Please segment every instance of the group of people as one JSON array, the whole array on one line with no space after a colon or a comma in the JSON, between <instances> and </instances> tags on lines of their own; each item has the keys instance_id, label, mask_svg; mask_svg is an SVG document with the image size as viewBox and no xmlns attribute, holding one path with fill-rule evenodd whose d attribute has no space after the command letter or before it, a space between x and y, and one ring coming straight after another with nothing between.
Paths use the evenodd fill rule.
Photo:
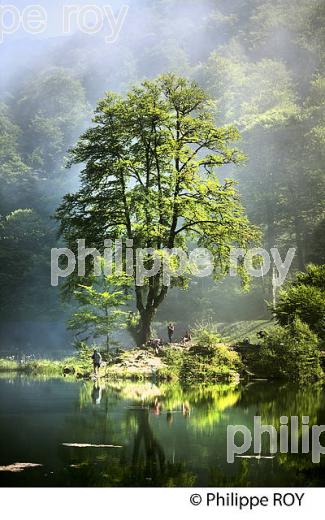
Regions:
<instances>
[{"instance_id":1,"label":"group of people","mask_svg":"<svg viewBox=\"0 0 325 520\"><path fill-rule=\"evenodd\" d=\"M102 357L100 353L96 348L91 357L93 363L94 375L97 376L100 368L102 364ZM162 341L160 338L150 339L148 345L156 349L156 353L158 353L160 348L162 345ZM175 332L175 326L173 322L168 323L167 332L170 345L173 341L173 337ZM190 331L188 330L180 341L184 345L192 340L192 336Z\"/></svg>"},{"instance_id":2,"label":"group of people","mask_svg":"<svg viewBox=\"0 0 325 520\"><path fill-rule=\"evenodd\" d=\"M168 330L168 335L169 343L172 343L173 337L175 331L175 327L174 323L170 322L168 325L167 332ZM182 337L181 342L182 343L184 344L192 340L192 336L190 330L187 330L184 336Z\"/></svg>"},{"instance_id":3,"label":"group of people","mask_svg":"<svg viewBox=\"0 0 325 520\"><path fill-rule=\"evenodd\" d=\"M149 340L148 345L149 346L154 348L156 352L156 354L158 354L161 347L162 347L163 343L162 339L158 338L153 338ZM170 322L167 328L168 338L170 345L173 341L173 338L175 330L175 326L173 322ZM192 340L192 336L190 331L188 330L185 334L180 341L182 345L185 345Z\"/></svg>"},{"instance_id":4,"label":"group of people","mask_svg":"<svg viewBox=\"0 0 325 520\"><path fill-rule=\"evenodd\" d=\"M169 342L172 343L173 336L175 331L175 327L174 323L170 322L168 325L168 334ZM192 336L190 330L187 330L184 336L182 337L181 342L182 344L186 344L186 343L191 341L192 340Z\"/></svg>"}]
</instances>

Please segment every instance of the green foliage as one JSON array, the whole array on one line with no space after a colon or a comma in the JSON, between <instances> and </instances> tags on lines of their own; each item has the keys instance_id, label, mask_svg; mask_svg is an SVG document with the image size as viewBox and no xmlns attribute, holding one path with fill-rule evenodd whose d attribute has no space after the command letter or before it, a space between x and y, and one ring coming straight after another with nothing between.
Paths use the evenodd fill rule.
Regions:
<instances>
[{"instance_id":1,"label":"green foliage","mask_svg":"<svg viewBox=\"0 0 325 520\"><path fill-rule=\"evenodd\" d=\"M80 344L78 348L78 355L66 358L62 360L58 361L43 359L28 360L24 362L20 362L8 359L0 359L0 372L17 372L37 376L62 377L65 375L73 377L89 377L92 371L92 363L91 358L92 350L84 344Z\"/></svg>"},{"instance_id":2,"label":"green foliage","mask_svg":"<svg viewBox=\"0 0 325 520\"><path fill-rule=\"evenodd\" d=\"M120 308L126 304L128 297L125 289L130 283L128 277L122 275L118 277L111 275L107 276L104 275L94 280L93 285L89 286L81 284L74 294L75 298L79 304L80 310L74 313L72 318L69 322L69 329L77 331L78 338L82 336L87 340L89 337L96 338L106 337L106 345L107 351L112 342L109 336L112 332L116 332L120 328L126 327L128 314Z\"/></svg>"},{"instance_id":3,"label":"green foliage","mask_svg":"<svg viewBox=\"0 0 325 520\"><path fill-rule=\"evenodd\" d=\"M218 332L216 327L210 322L208 323L203 322L195 325L195 326L192 332L194 344L200 347L214 347L222 341L221 335Z\"/></svg>"},{"instance_id":4,"label":"green foliage","mask_svg":"<svg viewBox=\"0 0 325 520\"><path fill-rule=\"evenodd\" d=\"M168 366L167 375L171 370L175 376L187 382L196 381L210 381L229 380L236 379L244 367L242 359L233 349L222 343L222 337L218 331L217 327L210 322L198 323L192 330L193 336L193 346L188 350L181 351L172 348L166 354L166 362ZM259 349L253 355L249 355L245 361L249 366L250 370L259 370ZM257 342L256 332L266 325L270 328L270 322L253 322L252 326L255 333L254 338ZM241 334L247 337L247 322L241 323L241 328L245 327L246 332ZM236 339L238 339L238 325L234 334Z\"/></svg>"},{"instance_id":5,"label":"green foliage","mask_svg":"<svg viewBox=\"0 0 325 520\"><path fill-rule=\"evenodd\" d=\"M182 349L173 347L164 347L163 352L163 362L167 365L167 369L159 369L158 374L157 372L157 377L161 380L168 379L166 380L175 379L179 379L181 369L183 364L184 356L184 352Z\"/></svg>"},{"instance_id":6,"label":"green foliage","mask_svg":"<svg viewBox=\"0 0 325 520\"><path fill-rule=\"evenodd\" d=\"M36 360L29 360L25 362L19 362L14 360L6 359L0 359L0 372L20 372L25 373L30 375L51 376L63 376L63 370L64 362L44 359Z\"/></svg>"},{"instance_id":7,"label":"green foliage","mask_svg":"<svg viewBox=\"0 0 325 520\"><path fill-rule=\"evenodd\" d=\"M124 97L109 92L98 105L94 119L94 125L84 133L71 153L71 164L86 163L81 179L81 188L77 193L67 195L57 213L63 236L71 249L75 251L77 236L83 236L88 243L102 250L104 238L133 240L133 248L147 248L146 267L150 269L156 257L166 258L166 248L182 247L187 252L193 241L212 251L216 276L228 273L230 260L229 250L233 244L246 248L257 238L256 229L250 225L240 202L235 182L230 178L221 183L215 171L222 166L241 163L244 157L234 144L240 137L238 130L232 126L216 127L208 97L198 85L183 78L168 74L134 88ZM144 279L145 288L136 285L136 307L140 314L140 330L139 345L149 339L151 322L158 308L166 296L169 284L163 280L163 273L161 268L158 274ZM175 257L171 256L168 260L173 272L173 285L186 287L190 268L183 275L177 275ZM89 263L88 274L93 269ZM134 281L136 276L134 265Z\"/></svg>"},{"instance_id":8,"label":"green foliage","mask_svg":"<svg viewBox=\"0 0 325 520\"><path fill-rule=\"evenodd\" d=\"M306 285L316 287L322 290L325 290L325 265L314 265L312 264L307 266L306 272L301 272L296 274L296 283L292 285Z\"/></svg>"},{"instance_id":9,"label":"green foliage","mask_svg":"<svg viewBox=\"0 0 325 520\"><path fill-rule=\"evenodd\" d=\"M187 383L196 381L212 382L237 379L238 373L242 368L242 364L239 355L226 345L220 344L219 345L203 346L194 345L188 352L184 353L183 363L180 372L180 378Z\"/></svg>"},{"instance_id":10,"label":"green foliage","mask_svg":"<svg viewBox=\"0 0 325 520\"><path fill-rule=\"evenodd\" d=\"M323 343L325 339L325 265L318 266L314 265L309 265L305 273L298 273L295 281L289 283L285 289L281 290L274 312L277 320L281 325L285 325L294 321L297 317L308 325L313 332L317 334Z\"/></svg>"},{"instance_id":11,"label":"green foliage","mask_svg":"<svg viewBox=\"0 0 325 520\"><path fill-rule=\"evenodd\" d=\"M86 116L87 106L84 89L79 80L68 70L61 68L52 68L44 70L39 74L25 82L18 93L18 98L13 110L22 130L25 134L23 154L27 163L35 170L42 173L43 177L61 169L63 165L66 151L76 136L76 131L85 120Z\"/></svg>"},{"instance_id":12,"label":"green foliage","mask_svg":"<svg viewBox=\"0 0 325 520\"><path fill-rule=\"evenodd\" d=\"M13 183L16 185L18 181L25 182L28 178L29 168L23 161L19 152L19 138L21 134L20 128L11 119L8 107L1 103L0 104L0 179L2 184L8 184ZM6 201L1 198L0 203L0 209Z\"/></svg>"},{"instance_id":13,"label":"green foliage","mask_svg":"<svg viewBox=\"0 0 325 520\"><path fill-rule=\"evenodd\" d=\"M75 170L67 175L63 167L66 152L89 122L85 123L88 113L87 100L94 104L105 88L125 93L130 84L169 71L194 79L212 96L209 104L214 124L235 123L244 137L240 146L249 159L248 168L237 168L231 163L219 170L220 191L226 176L239 179L239 187L249 219L264 230L264 242L267 248L277 245L283 254L292 246L298 247L294 266L303 271L307 262L324 263L324 199L325 195L324 156L324 117L325 67L324 25L325 9L323 0L258 0L186 2L186 7L176 0L164 0L145 3L145 17L139 9L143 31L126 31L120 45L115 45L107 57L107 46L97 41L89 48L82 37L65 43L63 53L59 40L44 46L45 60L39 44L39 58L22 69L15 82L16 69L4 65L0 112L0 214L2 220L16 210L30 208L42 219L47 239L38 244L35 255L25 255L25 243L1 240L1 289L0 302L2 318L63 318L57 291L49 286L48 250L56 244L56 230L49 218L65 192L75 190ZM74 207L72 221L78 221L83 207L101 208L100 218L92 220L88 238L91 246L93 233L100 241L113 233L105 227L110 220L116 227L116 234L125 236L116 201L106 195L116 180L95 175L107 159L109 168L136 170L142 180L145 176L145 148L151 149L150 164L159 155L159 164L164 166L161 203L162 214L170 215L169 188L175 186L176 174L162 156L170 157L174 140L168 140L164 103L155 103L149 91L144 102L140 88L127 98L139 118L131 117L127 128L101 134L91 150L99 155L90 165L98 182L89 200L96 200L96 205L87 206L87 192ZM190 321L201 318L191 314L194 308L209 308L209 316L219 321L261 318L263 302L270 299L270 276L256 283L257 290L246 300L238 297L236 289L214 290L198 292L192 284L188 293L182 293L182 305L171 303L183 320L183 308L187 307ZM132 180L134 190L127 190L127 202L134 205L134 223L153 219L152 235L160 228L165 243L167 232L157 216L158 192L155 188L153 171L148 191ZM127 158L113 164L110 154L100 154L101 137L113 149L114 141ZM131 126L137 133L131 151L128 132ZM103 104L108 120L111 113L109 97ZM150 133L150 123L157 114L156 132ZM175 285L187 285L186 277L175 280ZM118 95L115 108L123 109ZM180 159L184 158L184 147L180 147ZM147 204L153 209L144 216ZM173 152L176 159L179 149L176 145ZM141 235L135 228L133 238ZM120 188L116 200L121 201ZM230 306L225 305L224 293ZM145 228L140 222L139 232Z\"/></svg>"},{"instance_id":14,"label":"green foliage","mask_svg":"<svg viewBox=\"0 0 325 520\"><path fill-rule=\"evenodd\" d=\"M242 341L248 339L250 344L255 344L261 342L258 334L261 330L266 331L274 325L273 320L256 320L252 321L243 321L231 323L221 323L217 325L224 338L228 341L232 343L237 343Z\"/></svg>"},{"instance_id":15,"label":"green foliage","mask_svg":"<svg viewBox=\"0 0 325 520\"><path fill-rule=\"evenodd\" d=\"M220 381L236 380L243 366L238 354L226 345L220 343L207 345L206 343L199 345L195 343L190 349L182 349L178 347L169 347L163 349L163 362L168 366L158 370L157 377L161 380L180 380L186 384L197 382L202 382L206 383Z\"/></svg>"},{"instance_id":16,"label":"green foliage","mask_svg":"<svg viewBox=\"0 0 325 520\"><path fill-rule=\"evenodd\" d=\"M27 286L29 288L30 280L29 276L31 271L34 266L38 266L42 253L47 239L46 234L46 229L40 216L33 209L18 209L2 217L0 215L0 262L1 266L0 281L2 289L0 295L0 304L4 316L6 307L10 307L15 308L16 314L16 318L19 313L17 309L24 307ZM24 294L18 303L16 301L17 296L16 293L20 286L25 286Z\"/></svg>"},{"instance_id":17,"label":"green foliage","mask_svg":"<svg viewBox=\"0 0 325 520\"><path fill-rule=\"evenodd\" d=\"M0 103L0 238L1 288L0 303L2 319L26 320L53 319L63 319L64 308L60 307L59 293L49 285L50 268L49 261L49 250L57 245L57 232L55 223L50 218L62 195L71 181L65 173L64 165L67 148L71 146L85 120L87 105L84 88L74 72L55 67L42 65L32 72L24 74L11 91L2 96Z\"/></svg>"},{"instance_id":18,"label":"green foliage","mask_svg":"<svg viewBox=\"0 0 325 520\"><path fill-rule=\"evenodd\" d=\"M75 343L75 347L77 351L77 357L79 366L86 370L91 368L92 360L91 356L92 356L94 348L83 341L78 341ZM65 361L69 365L68 361L72 359L75 363L75 357L71 358L68 358L70 359Z\"/></svg>"},{"instance_id":19,"label":"green foliage","mask_svg":"<svg viewBox=\"0 0 325 520\"><path fill-rule=\"evenodd\" d=\"M12 359L2 358L0 358L0 371L3 372L17 371L19 367L19 363L16 361Z\"/></svg>"},{"instance_id":20,"label":"green foliage","mask_svg":"<svg viewBox=\"0 0 325 520\"><path fill-rule=\"evenodd\" d=\"M209 92L213 93L218 101L218 107L226 121L234 121L243 129L251 131L256 127L268 128L285 124L288 118L298 115L299 109L296 103L296 97L293 86L293 82L285 65L275 60L263 59L257 62L253 62L231 56L225 57L215 51L209 58L208 63L199 71L205 79ZM258 83L259 88L255 89Z\"/></svg>"},{"instance_id":21,"label":"green foliage","mask_svg":"<svg viewBox=\"0 0 325 520\"><path fill-rule=\"evenodd\" d=\"M227 346L220 346L213 349L209 349L209 355L199 353L194 349L186 354L184 357L184 361L181 369L180 376L185 383L200 382L200 381L210 383L212 382L234 380L238 377L238 371L241 367L239 356L235 352L231 352Z\"/></svg>"},{"instance_id":22,"label":"green foliage","mask_svg":"<svg viewBox=\"0 0 325 520\"><path fill-rule=\"evenodd\" d=\"M320 354L317 336L309 329L308 325L304 323L297 317L291 324L283 327L277 326L266 335L257 354L257 366L260 374L262 373L264 377L279 378L284 378L294 381L314 381L320 379L323 375L320 363Z\"/></svg>"}]
</instances>

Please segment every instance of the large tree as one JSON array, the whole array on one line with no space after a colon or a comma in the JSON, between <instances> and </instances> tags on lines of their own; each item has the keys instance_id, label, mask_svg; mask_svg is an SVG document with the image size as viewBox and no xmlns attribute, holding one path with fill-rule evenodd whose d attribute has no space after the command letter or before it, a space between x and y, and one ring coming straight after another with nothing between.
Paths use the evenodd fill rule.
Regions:
<instances>
[{"instance_id":1,"label":"large tree","mask_svg":"<svg viewBox=\"0 0 325 520\"><path fill-rule=\"evenodd\" d=\"M211 106L205 93L198 85L173 75L164 75L153 81L145 81L141 86L133 88L125 98L109 92L98 105L94 119L94 125L85 132L71 153L71 164L84 163L79 192L66 195L57 215L61 222L61 231L70 248L76 251L76 239L85 239L87 247L95 247L102 252L105 239L131 239L135 248L152 248L159 251L179 247L186 251L195 243L213 253L215 273L219 275L228 273L230 248L234 246L246 248L256 237L256 230L248 223L233 180L218 181L215 171L218 167L241 163L245 157L232 144L240 138L237 129L230 125L216 128L211 112ZM161 271L154 276L146 278L144 287L134 284L136 307L140 318L136 332L138 345L145 342L150 338L152 320L168 292ZM65 286L72 290L81 279L72 275ZM184 276L176 276L171 284L180 286L186 283ZM92 265L90 256L86 273L91 273ZM148 258L148 267L154 259Z\"/></svg>"}]
</instances>

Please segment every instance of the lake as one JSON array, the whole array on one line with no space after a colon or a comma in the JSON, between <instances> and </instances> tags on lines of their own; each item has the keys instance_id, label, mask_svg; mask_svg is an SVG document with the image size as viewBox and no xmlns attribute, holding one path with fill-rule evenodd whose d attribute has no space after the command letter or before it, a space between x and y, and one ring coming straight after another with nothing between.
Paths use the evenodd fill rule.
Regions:
<instances>
[{"instance_id":1,"label":"lake","mask_svg":"<svg viewBox=\"0 0 325 520\"><path fill-rule=\"evenodd\" d=\"M281 384L265 381L235 385L194 386L185 389L177 384L165 384L122 382L97 383L59 379L46 379L2 374L0 380L0 409L1 431L0 456L0 486L148 486L325 486L325 456L321 456L320 464L313 464L310 454L270 453L268 434L263 434L261 450L256 454L252 448L242 456L235 457L234 464L227 463L227 425L244 425L252 431L254 416L260 416L263 424L275 426L279 432L280 416L309 416L310 425L325 424L325 390L320 384L302 387L289 384ZM240 445L243 440L240 436L236 440ZM321 438L325 446L324 433ZM17 463L28 465L18 467Z\"/></svg>"}]
</instances>

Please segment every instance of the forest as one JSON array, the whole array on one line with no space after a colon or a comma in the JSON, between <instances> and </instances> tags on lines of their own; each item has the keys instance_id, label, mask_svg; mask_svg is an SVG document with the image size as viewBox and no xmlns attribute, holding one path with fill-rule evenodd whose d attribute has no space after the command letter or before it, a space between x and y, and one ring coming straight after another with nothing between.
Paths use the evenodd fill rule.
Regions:
<instances>
[{"instance_id":1,"label":"forest","mask_svg":"<svg viewBox=\"0 0 325 520\"><path fill-rule=\"evenodd\" d=\"M38 330L46 331L50 348L63 348L60 344L67 341L66 324L79 309L80 295L76 294L73 279L66 291L50 285L50 249L64 245L69 238L63 233L70 216L66 194L95 188L80 178L80 163L90 158L78 145L70 155L80 136L90 127L94 110L114 102L116 93L122 97L145 81L157 82L164 75L181 78L200 89L208 99L212 127L232 129L222 146L235 142L237 153L217 165L220 183L229 182L229 202L234 188L238 192L243 213L241 229L224 240L248 242L254 238L267 250L276 247L284 258L289 248L297 250L288 277L293 281L297 272L304 272L309 264L321 266L324 262L324 90L324 3L316 0L279 1L247 0L186 2L161 0L153 2L140 1L130 7L117 41L108 46L101 35L90 36L78 33L64 37L59 34L39 41L29 37L5 41L1 47L2 63L0 119L1 133L0 161L1 323L4 351L20 347L21 337L28 335L37 343ZM228 324L272 319L272 307L280 289L274 287L274 269L264 276L251 280L249 287L239 278L220 277L216 282L210 278L179 280L162 300L155 316L158 325L174 320L182 333L199 322ZM89 228L81 230L92 246L104 237ZM211 229L203 229L202 235L206 242L211 241ZM123 343L132 343L132 334L122 333ZM129 311L138 311L133 301L127 301L126 306ZM129 111L136 110L137 100L130 101ZM141 150L133 162L141 161ZM14 340L13 329L20 332ZM198 135L197 143L203 145Z\"/></svg>"},{"instance_id":2,"label":"forest","mask_svg":"<svg viewBox=\"0 0 325 520\"><path fill-rule=\"evenodd\" d=\"M126 3L80 0L72 9L70 30L60 25L59 16L68 6L61 0L28 7L27 0L15 0L11 6L0 5L0 354L0 487L193 487L324 486L324 482L325 380L325 5L324 0L133 0ZM44 31L26 30L30 7L46 10L48 24ZM11 29L7 16L19 9L20 28ZM107 15L99 31L88 12ZM69 498L75 515L86 502ZM290 449L280 442L283 431L291 434ZM256 420L265 433L255 444ZM229 427L232 432L232 460L228 460ZM16 513L19 504L9 504L10 515ZM243 445L236 444L235 435L243 435ZM102 500L112 512L112 500ZM25 510L30 491L21 502ZM255 441L244 451L248 437ZM35 520L35 502L30 509Z\"/></svg>"}]
</instances>

